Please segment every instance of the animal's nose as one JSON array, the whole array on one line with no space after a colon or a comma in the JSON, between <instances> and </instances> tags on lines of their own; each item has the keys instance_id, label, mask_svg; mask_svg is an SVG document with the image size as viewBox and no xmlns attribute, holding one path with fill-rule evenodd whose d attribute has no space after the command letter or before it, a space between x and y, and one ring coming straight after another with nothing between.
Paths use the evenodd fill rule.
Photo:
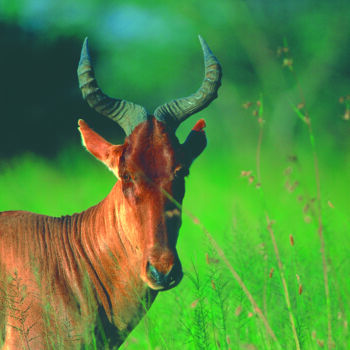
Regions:
<instances>
[{"instance_id":1,"label":"animal's nose","mask_svg":"<svg viewBox=\"0 0 350 350\"><path fill-rule=\"evenodd\" d=\"M166 273L163 273L157 270L152 264L148 263L148 273L154 284L162 290L166 290L175 287L181 280L183 276L182 268L181 267L180 263L175 264L171 269L171 270Z\"/></svg>"}]
</instances>

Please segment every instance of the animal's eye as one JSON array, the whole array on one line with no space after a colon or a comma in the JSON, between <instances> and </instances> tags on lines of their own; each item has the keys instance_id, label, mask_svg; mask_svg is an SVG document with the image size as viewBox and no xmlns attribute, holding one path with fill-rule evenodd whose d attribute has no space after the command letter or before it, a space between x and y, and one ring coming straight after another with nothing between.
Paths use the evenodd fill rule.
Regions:
<instances>
[{"instance_id":1,"label":"animal's eye","mask_svg":"<svg viewBox=\"0 0 350 350\"><path fill-rule=\"evenodd\" d=\"M175 179L179 178L183 178L189 174L189 169L186 167L182 167L180 168L176 170L175 169L174 177Z\"/></svg>"},{"instance_id":2,"label":"animal's eye","mask_svg":"<svg viewBox=\"0 0 350 350\"><path fill-rule=\"evenodd\" d=\"M133 180L132 179L129 173L123 173L121 176L122 181L125 183L129 183Z\"/></svg>"}]
</instances>

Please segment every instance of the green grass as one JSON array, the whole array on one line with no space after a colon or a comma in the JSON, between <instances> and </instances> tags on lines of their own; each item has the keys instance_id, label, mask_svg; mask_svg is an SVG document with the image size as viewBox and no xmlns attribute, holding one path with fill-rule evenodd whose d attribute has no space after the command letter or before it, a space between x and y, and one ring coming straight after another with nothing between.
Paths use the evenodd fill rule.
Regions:
<instances>
[{"instance_id":1,"label":"green grass","mask_svg":"<svg viewBox=\"0 0 350 350\"><path fill-rule=\"evenodd\" d=\"M299 88L300 95L293 100L304 102L300 107L282 97L276 104L295 114L295 131L284 140L283 136L272 134L279 129L269 124L269 116L277 112L269 103L265 106L260 95L260 106L255 102L248 108L230 108L224 104L212 110L213 116L207 118L209 146L193 165L186 183L183 220L178 246L178 250L185 274L183 281L174 289L160 294L151 309L123 344L122 349L310 349L326 348L347 349L350 343L348 324L350 313L350 260L348 250L350 243L350 209L348 205L348 184L350 177L350 158L339 146L348 144L325 133L326 125L312 113L326 107L322 100L311 112L306 109L303 93ZM55 216L82 211L105 197L115 182L113 175L78 145L68 147L56 158L49 161L30 154L0 164L0 210L22 209ZM182 124L178 134L183 141L194 120ZM348 120L342 120L339 114L335 129L349 129ZM298 83L292 66L287 66L297 87ZM224 93L224 102L228 100L229 86ZM219 122L214 117L223 113L224 117ZM327 106L325 110L336 110L335 106ZM227 110L236 116L231 120ZM343 106L348 111L348 98Z\"/></svg>"},{"instance_id":2,"label":"green grass","mask_svg":"<svg viewBox=\"0 0 350 350\"><path fill-rule=\"evenodd\" d=\"M289 153L282 149L277 150L263 142L261 152L261 188L256 186L256 144L240 149L232 149L229 140L227 149L220 150L209 147L193 166L188 180L184 208L200 220L199 224L185 213L178 245L178 250L186 276L177 288L160 294L149 312L128 338L121 349L292 349L296 348L289 316L291 311L294 319L297 339L302 349L316 349L327 345L327 310L316 208L316 190L312 150L308 146L305 142L295 145L297 159L288 159ZM0 210L21 209L52 215L70 214L83 210L102 199L113 185L114 179L111 173L81 149L70 147L57 158L49 161L30 155L25 155L1 165L0 185L1 191ZM348 252L349 244L350 212L347 203L349 168L345 155L337 155L336 159L320 152L319 167L322 194L321 202L329 282L329 308L333 339L337 349L346 349L350 341L348 329L350 284L348 280L350 260ZM238 274L266 318L277 340L272 338L227 264ZM266 220L266 215L275 222L272 226L282 266L280 271ZM283 273L289 293L290 307L288 312L282 280ZM223 251L218 253L201 225L212 235ZM254 177L251 184L248 176L240 176L243 171L251 170ZM292 234L294 245L289 242Z\"/></svg>"},{"instance_id":3,"label":"green grass","mask_svg":"<svg viewBox=\"0 0 350 350\"><path fill-rule=\"evenodd\" d=\"M224 67L223 85L215 102L198 116L207 120L208 147L193 165L186 183L185 210L177 248L185 273L183 281L174 289L160 294L148 313L123 344L122 349L297 349L320 349L335 345L334 349L349 349L350 277L350 217L349 194L350 166L349 140L350 96L343 98L342 105L338 104L339 96L349 94L348 63L348 4L325 2L316 7L312 2L280 2L280 6L267 2L218 2L214 8L210 2L182 2L184 6L164 1L159 7L150 7L152 13L161 16L166 12L174 20L166 24L162 40L146 40L141 36L115 47L104 29L97 32L91 22L73 28L57 16L55 25L45 34L78 32L80 37L85 32L101 45L100 71L106 82L133 100L152 104L178 93L192 92L202 68L197 62L199 52L191 32L203 33ZM20 209L56 216L82 211L105 197L116 181L111 173L83 150L77 134L76 146L67 147L57 158L49 160L26 154L6 162L0 160L0 211ZM264 110L258 109L255 103L247 110L240 107L246 100L257 98L263 90ZM9 1L6 16L25 17L21 7ZM181 126L178 132L182 141L195 122L196 115ZM306 103L313 127L312 134L304 122L307 111L294 108L301 102ZM259 149L259 125L252 112L255 108L265 121ZM280 45L287 46L286 36L297 56L292 58L290 50L276 49ZM137 63L142 55L147 64L147 70ZM328 281L329 297L325 290L325 266ZM92 11L96 12L98 1L90 1ZM36 110L29 110L26 119L31 120ZM258 306L261 314L252 306L252 298ZM315 153L319 169L315 173ZM111 8L104 6L109 17ZM192 56L185 60L186 50ZM322 236L318 233L322 220ZM322 240L326 249L321 252ZM301 94L298 80L304 90ZM141 50L144 44L149 51Z\"/></svg>"}]
</instances>

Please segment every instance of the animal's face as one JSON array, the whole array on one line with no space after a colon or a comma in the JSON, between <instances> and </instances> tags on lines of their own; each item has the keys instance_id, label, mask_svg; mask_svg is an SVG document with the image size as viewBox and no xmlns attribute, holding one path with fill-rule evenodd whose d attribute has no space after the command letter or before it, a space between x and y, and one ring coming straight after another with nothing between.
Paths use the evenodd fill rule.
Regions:
<instances>
[{"instance_id":1,"label":"animal's face","mask_svg":"<svg viewBox=\"0 0 350 350\"><path fill-rule=\"evenodd\" d=\"M188 174L189 166L205 147L204 121L199 121L189 135L184 144L180 145L175 135L176 128L187 118L205 108L217 97L217 92L221 84L221 65L203 38L199 36L204 56L205 74L200 88L190 96L173 100L157 107L152 116L141 106L125 100L112 98L103 93L96 81L88 49L88 41L85 39L82 49L78 70L78 78L83 97L93 109L117 122L123 129L127 136L125 143L119 146L112 145L91 130L84 122L80 122L80 129L87 149L110 168L120 180L116 185L118 204L119 224L126 235L135 254L142 255L141 278L152 288L157 290L173 288L182 278L182 270L175 247L181 220L181 204L184 194L184 177Z\"/></svg>"},{"instance_id":2,"label":"animal's face","mask_svg":"<svg viewBox=\"0 0 350 350\"><path fill-rule=\"evenodd\" d=\"M127 138L124 144L119 146L110 144L88 127L84 122L80 120L80 129L85 145L89 151L108 166L119 179L117 184L118 192L119 217L124 232L141 255L141 277L152 289L163 290L171 288L178 284L182 277L181 265L176 250L176 244L181 223L181 205L185 191L185 178L188 174L191 163L203 150L206 144L203 121L198 122L184 144L180 144L173 131L169 130L166 124L152 118L137 126Z\"/></svg>"}]
</instances>

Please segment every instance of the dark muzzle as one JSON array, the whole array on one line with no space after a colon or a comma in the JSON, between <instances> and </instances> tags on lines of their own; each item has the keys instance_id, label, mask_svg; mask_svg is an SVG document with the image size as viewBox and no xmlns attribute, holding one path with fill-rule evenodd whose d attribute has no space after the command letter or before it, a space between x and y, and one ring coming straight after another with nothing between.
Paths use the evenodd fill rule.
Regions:
<instances>
[{"instance_id":1,"label":"dark muzzle","mask_svg":"<svg viewBox=\"0 0 350 350\"><path fill-rule=\"evenodd\" d=\"M180 262L176 262L178 263L174 264L170 271L166 273L165 274L157 270L154 266L149 263L148 264L147 268L148 272L148 275L152 281L155 286L159 287L159 290L163 290L162 291L170 289L176 286L181 280L183 276L182 268Z\"/></svg>"}]
</instances>

